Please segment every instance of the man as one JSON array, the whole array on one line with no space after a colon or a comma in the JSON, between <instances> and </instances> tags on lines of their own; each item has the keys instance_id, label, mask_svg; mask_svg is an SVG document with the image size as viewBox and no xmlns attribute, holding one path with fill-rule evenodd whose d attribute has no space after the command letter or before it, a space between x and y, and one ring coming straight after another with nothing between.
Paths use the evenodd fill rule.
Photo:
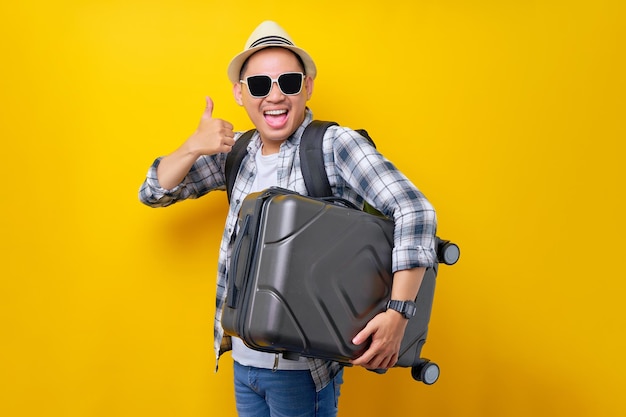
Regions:
<instances>
[{"instance_id":1,"label":"man","mask_svg":"<svg viewBox=\"0 0 626 417\"><path fill-rule=\"evenodd\" d=\"M339 363L303 358L298 361L276 360L275 355L250 350L239 339L224 336L220 321L226 294L229 262L241 203L249 193L277 185L306 195L297 152L304 127L312 121L312 114L306 105L312 94L317 68L308 53L295 45L287 33L274 22L266 21L257 27L248 40L244 50L231 61L228 72L236 102L244 108L257 131L250 142L233 190L219 255L215 327L215 346L217 357L232 347L235 364L235 385L237 409L240 416L335 416L343 369ZM360 205L366 200L395 221L392 299L402 301L415 299L426 268L435 264L434 242L436 218L433 208L411 182L357 133L344 127L335 126L328 129L324 138L324 157L329 180L334 194ZM188 198L196 198L216 189L225 189L224 165L227 155L240 135L229 122L212 117L213 101L208 97L206 108L197 129L177 150L153 163L139 194L141 202L154 207L163 207ZM391 308L373 318L352 341L359 346L371 337L371 346L352 364L374 369L387 369L396 363L407 320L402 313Z\"/></svg>"}]
</instances>

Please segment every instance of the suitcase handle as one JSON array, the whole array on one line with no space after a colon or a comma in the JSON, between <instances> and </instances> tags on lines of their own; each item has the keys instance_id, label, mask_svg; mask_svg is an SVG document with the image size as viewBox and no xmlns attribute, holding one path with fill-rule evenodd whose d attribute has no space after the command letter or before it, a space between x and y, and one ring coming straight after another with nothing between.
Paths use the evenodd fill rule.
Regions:
<instances>
[{"instance_id":1,"label":"suitcase handle","mask_svg":"<svg viewBox=\"0 0 626 417\"><path fill-rule=\"evenodd\" d=\"M243 237L247 235L250 224L251 215L246 215L243 226L237 238L237 243L233 251L231 266L230 276L229 280L228 299L227 306L230 308L236 308L236 301L238 293L238 290L235 283L237 275L237 268L239 261L239 257L243 244ZM246 270L247 268L247 259L246 261Z\"/></svg>"},{"instance_id":2,"label":"suitcase handle","mask_svg":"<svg viewBox=\"0 0 626 417\"><path fill-rule=\"evenodd\" d=\"M302 196L334 204L345 206L345 207L361 211L355 204L350 201L340 197L334 196L316 197L303 195L291 190L289 190L279 187L273 186L265 190L264 194L262 195L262 199L266 199L272 196L276 193Z\"/></svg>"},{"instance_id":3,"label":"suitcase handle","mask_svg":"<svg viewBox=\"0 0 626 417\"><path fill-rule=\"evenodd\" d=\"M360 210L357 206L350 201L342 198L341 197L329 196L331 197L326 197L320 198L320 200L344 206L351 209Z\"/></svg>"}]
</instances>

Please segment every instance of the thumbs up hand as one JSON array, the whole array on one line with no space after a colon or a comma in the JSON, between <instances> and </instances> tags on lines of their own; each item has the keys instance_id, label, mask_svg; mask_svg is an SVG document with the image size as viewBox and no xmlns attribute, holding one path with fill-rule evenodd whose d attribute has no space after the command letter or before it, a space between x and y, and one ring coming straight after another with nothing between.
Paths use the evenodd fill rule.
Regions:
<instances>
[{"instance_id":1,"label":"thumbs up hand","mask_svg":"<svg viewBox=\"0 0 626 417\"><path fill-rule=\"evenodd\" d=\"M206 106L197 129L180 147L170 154L162 158L157 170L157 175L160 186L166 189L171 189L181 182L190 170L197 158L203 155L212 155L220 153L230 152L235 142L234 138L233 125L226 121L219 119L213 117L213 102L210 97L206 97Z\"/></svg>"},{"instance_id":2,"label":"thumbs up hand","mask_svg":"<svg viewBox=\"0 0 626 417\"><path fill-rule=\"evenodd\" d=\"M187 141L187 145L191 152L198 156L203 155L211 155L224 152L230 152L235 142L234 138L233 125L225 120L213 118L213 111L214 105L211 97L206 97L206 106L197 129Z\"/></svg>"}]
</instances>

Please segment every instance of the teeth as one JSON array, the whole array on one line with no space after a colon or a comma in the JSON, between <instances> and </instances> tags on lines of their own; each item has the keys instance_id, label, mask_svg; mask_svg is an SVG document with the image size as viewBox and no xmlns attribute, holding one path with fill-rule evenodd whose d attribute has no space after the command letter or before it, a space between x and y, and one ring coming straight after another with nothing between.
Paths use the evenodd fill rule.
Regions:
<instances>
[{"instance_id":1,"label":"teeth","mask_svg":"<svg viewBox=\"0 0 626 417\"><path fill-rule=\"evenodd\" d=\"M273 116L280 115L286 113L286 110L270 110L265 112L266 115L275 115Z\"/></svg>"}]
</instances>

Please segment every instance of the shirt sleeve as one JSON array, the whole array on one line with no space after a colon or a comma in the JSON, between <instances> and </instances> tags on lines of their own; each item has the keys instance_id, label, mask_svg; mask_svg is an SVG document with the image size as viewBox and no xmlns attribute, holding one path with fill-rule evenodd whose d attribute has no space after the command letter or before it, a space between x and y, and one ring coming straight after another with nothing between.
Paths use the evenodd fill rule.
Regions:
<instances>
[{"instance_id":1,"label":"shirt sleeve","mask_svg":"<svg viewBox=\"0 0 626 417\"><path fill-rule=\"evenodd\" d=\"M392 254L392 264L393 272L418 267L431 267L436 264L435 241L437 222L435 210L420 190L397 168L356 132L345 128L338 128L333 144L337 175L345 181L344 187L352 189L378 210L394 220L394 246Z\"/></svg>"},{"instance_id":2,"label":"shirt sleeve","mask_svg":"<svg viewBox=\"0 0 626 417\"><path fill-rule=\"evenodd\" d=\"M220 189L225 189L225 180L224 169L226 154L218 154L213 156L203 156L199 157L181 183L171 189L164 189L159 183L157 176L157 169L161 161L162 157L157 158L150 167L144 181L139 190L139 200L143 203L151 207L165 207L182 200L198 198L213 190Z\"/></svg>"}]
</instances>

